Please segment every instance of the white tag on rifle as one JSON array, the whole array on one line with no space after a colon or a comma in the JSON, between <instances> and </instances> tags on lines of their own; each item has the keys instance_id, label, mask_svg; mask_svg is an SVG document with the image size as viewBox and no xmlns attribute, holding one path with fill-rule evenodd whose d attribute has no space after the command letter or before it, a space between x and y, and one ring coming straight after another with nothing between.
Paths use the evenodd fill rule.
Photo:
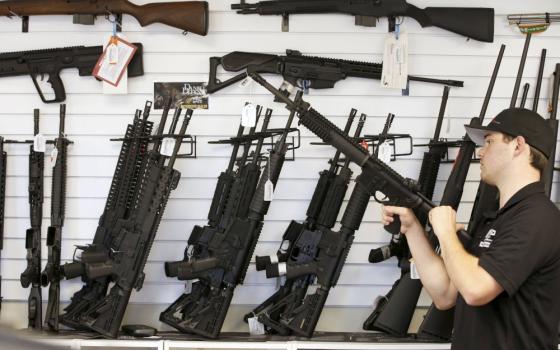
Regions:
<instances>
[{"instance_id":1,"label":"white tag on rifle","mask_svg":"<svg viewBox=\"0 0 560 350\"><path fill-rule=\"evenodd\" d=\"M414 280L416 280L420 279L420 277L417 268L413 259L411 259L410 262L410 278Z\"/></svg>"},{"instance_id":2,"label":"white tag on rifle","mask_svg":"<svg viewBox=\"0 0 560 350\"><path fill-rule=\"evenodd\" d=\"M387 163L391 161L392 153L392 148L389 142L390 141L385 141L380 145L378 145L378 159L379 159L385 163Z\"/></svg>"},{"instance_id":3,"label":"white tag on rifle","mask_svg":"<svg viewBox=\"0 0 560 350\"><path fill-rule=\"evenodd\" d=\"M56 163L58 154L58 150L55 145L50 155L50 165L54 167Z\"/></svg>"},{"instance_id":4,"label":"white tag on rifle","mask_svg":"<svg viewBox=\"0 0 560 350\"><path fill-rule=\"evenodd\" d=\"M381 86L385 88L406 89L408 76L408 36L402 27L396 32L389 33L385 41L382 73L381 82Z\"/></svg>"},{"instance_id":5,"label":"white tag on rifle","mask_svg":"<svg viewBox=\"0 0 560 350\"><path fill-rule=\"evenodd\" d=\"M269 202L273 200L274 190L274 186L271 180L270 179L265 183L264 194L264 201L268 201Z\"/></svg>"},{"instance_id":6,"label":"white tag on rifle","mask_svg":"<svg viewBox=\"0 0 560 350\"><path fill-rule=\"evenodd\" d=\"M162 141L160 154L166 156L171 157L173 153L175 147L176 141L176 139L172 138L164 138Z\"/></svg>"},{"instance_id":7,"label":"white tag on rifle","mask_svg":"<svg viewBox=\"0 0 560 350\"><path fill-rule=\"evenodd\" d=\"M257 317L250 317L252 318L248 318L248 322L249 330L250 335L264 335L265 333L265 329L263 324L258 321Z\"/></svg>"},{"instance_id":8,"label":"white tag on rifle","mask_svg":"<svg viewBox=\"0 0 560 350\"><path fill-rule=\"evenodd\" d=\"M38 134L34 136L33 145L33 150L36 152L40 152L44 153L46 150L46 139L43 134Z\"/></svg>"},{"instance_id":9,"label":"white tag on rifle","mask_svg":"<svg viewBox=\"0 0 560 350\"><path fill-rule=\"evenodd\" d=\"M127 67L137 50L137 47L121 38L120 37L112 36L108 45L96 64L92 75L95 77L115 86L118 86L121 79L124 75Z\"/></svg>"},{"instance_id":10,"label":"white tag on rifle","mask_svg":"<svg viewBox=\"0 0 560 350\"><path fill-rule=\"evenodd\" d=\"M250 103L248 103L243 107L242 112L242 116L241 123L243 127L255 127L256 125L256 119L257 109L255 105Z\"/></svg>"}]
</instances>

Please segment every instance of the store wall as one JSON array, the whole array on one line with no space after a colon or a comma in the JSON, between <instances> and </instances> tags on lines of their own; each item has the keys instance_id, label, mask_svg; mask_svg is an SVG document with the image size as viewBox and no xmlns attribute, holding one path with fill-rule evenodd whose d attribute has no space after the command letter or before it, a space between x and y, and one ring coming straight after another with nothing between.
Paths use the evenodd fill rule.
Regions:
<instances>
[{"instance_id":1,"label":"store wall","mask_svg":"<svg viewBox=\"0 0 560 350\"><path fill-rule=\"evenodd\" d=\"M235 50L282 54L287 49L297 49L308 55L380 62L387 29L386 18L375 28L356 27L352 17L343 15L297 15L291 17L289 34L280 31L280 17L242 16L228 9L232 1L210 0L210 31L208 36L182 35L177 29L155 24L142 29L130 15L124 18L124 33L131 41L144 43L145 76L128 80L128 95L103 95L100 83L90 77L79 77L76 70L66 70L61 74L67 93L67 136L75 142L69 149L66 218L63 234L62 257L65 262L71 260L75 245L89 244L104 206L120 145L108 139L121 135L137 108L153 98L153 82L208 81L208 56L221 56ZM255 84L247 87L234 86L210 96L210 109L195 112L189 131L198 138L198 159L179 160L175 166L183 174L179 186L172 194L145 270L147 276L142 290L133 294L126 317L128 322L145 323L160 327L159 312L176 299L184 289L183 283L164 277L163 261L180 259L192 226L204 224L218 174L227 164L230 148L222 145L208 145L208 141L230 136L237 130L242 105L248 100L274 109L271 127L282 127L288 113L281 104L274 103L270 94ZM516 28L508 25L506 14L559 11L557 1L549 0L528 2L489 0L462 1L465 6L494 6L496 10L495 43L481 43L435 28L422 28L410 18L403 20L409 35L410 58L409 73L428 77L465 80L465 87L451 89L442 136L456 139L464 134L462 126L479 113L499 47L503 42L507 47L488 113L490 117L509 105L524 39ZM388 112L396 114L392 132L413 134L415 143L426 143L433 133L442 91L438 84L410 83L410 96L404 98L399 91L382 89L378 81L350 78L327 90L312 90L305 98L318 110L339 126L343 126L350 107L368 115L364 133L376 135L381 129ZM399 274L394 258L378 265L367 264L368 250L385 244L390 238L380 225L379 205L371 201L337 286L332 289L318 330L359 331L377 296L386 293ZM27 197L28 147L7 145L8 167L4 248L2 252L2 321L18 327L26 326L26 302L29 290L21 288L19 276L26 266L25 231L29 225L29 210ZM285 165L256 250L261 255L275 252L284 230L292 219L302 220L320 170L326 167L333 150L329 147L309 145L318 139L302 127L301 148L296 151L296 160ZM19 19L0 18L0 51L4 52L81 45L102 45L109 39L111 24L100 17L94 27L74 25L70 16L38 16L30 18L30 33L21 33ZM58 126L58 105L46 105L41 102L29 77L0 78L0 135L12 140L31 138L33 108L41 108L41 131L51 137L55 136ZM548 54L539 111L546 115L552 71L555 63L560 62L560 26L554 24L547 32L533 37L523 80L532 84L532 97L541 49L548 48ZM275 291L278 282L256 272L252 263L243 285L237 288L225 329L245 330L241 315ZM462 222L468 221L479 179L476 164L469 174L458 216ZM389 164L405 177L417 178L424 148L418 148L410 155ZM51 167L46 166L43 238L49 225ZM80 286L79 281L63 281L61 297L64 303ZM451 165L442 165L434 199L439 200ZM416 6L447 6L450 2L442 0L416 0ZM429 298L422 296L419 306L429 306ZM271 76L269 80L278 86L282 80ZM232 75L225 72L219 76L224 80ZM151 120L157 120L160 113L156 110ZM555 186L552 197L558 202ZM43 259L48 250L43 244ZM147 3L151 1L138 0L134 3Z\"/></svg>"}]
</instances>

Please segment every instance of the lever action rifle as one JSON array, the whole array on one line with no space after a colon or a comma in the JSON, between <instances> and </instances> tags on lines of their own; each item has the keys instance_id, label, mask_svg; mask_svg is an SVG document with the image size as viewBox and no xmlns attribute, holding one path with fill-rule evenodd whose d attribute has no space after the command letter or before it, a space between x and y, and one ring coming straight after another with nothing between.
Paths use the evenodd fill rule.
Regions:
<instances>
[{"instance_id":1,"label":"lever action rifle","mask_svg":"<svg viewBox=\"0 0 560 350\"><path fill-rule=\"evenodd\" d=\"M90 255L97 251L103 253L104 246L109 244L113 240L112 229L120 219L124 218L130 204L130 195L133 191L143 157L149 145L148 137L152 134L153 122L148 120L152 103L147 102L143 110L136 110L133 122L127 126L105 207L100 219L91 245L83 247L76 247L80 250L87 250ZM75 293L61 318L61 323L76 330L85 328L80 324L80 317L91 305L105 296L110 283L109 277L91 279L84 277L84 266L81 260L63 265L62 270L66 280L81 276L85 286ZM160 125L164 124L169 110L169 100L164 110ZM179 117L177 111L171 124L176 125Z\"/></svg>"},{"instance_id":2,"label":"lever action rifle","mask_svg":"<svg viewBox=\"0 0 560 350\"><path fill-rule=\"evenodd\" d=\"M181 175L173 167L193 112L188 109L178 134L174 135L176 123L167 135L163 135L164 123L160 123L156 136L150 138L154 140L153 148L143 154L133 190L129 195L129 204L125 218L117 220L114 226L110 228L108 244L101 246L77 247L82 250L81 258L70 268L64 269L68 277L76 277L80 275L90 280L108 278L113 285L106 295L102 295L100 299L93 301L85 311L84 309L79 317L79 325L97 332L107 337L116 338L133 289L141 290L145 277L144 268L171 192L177 187ZM173 149L168 154L163 147L162 137L172 137L176 139Z\"/></svg>"},{"instance_id":3,"label":"lever action rifle","mask_svg":"<svg viewBox=\"0 0 560 350\"><path fill-rule=\"evenodd\" d=\"M93 25L96 16L100 15L105 16L112 14L119 16L126 14L133 16L143 27L155 23L160 23L200 35L206 35L208 31L208 3L204 1L186 1L154 3L150 3L140 6L126 0L50 0L46 2L42 0L9 0L0 2L0 15L9 17L16 16L24 18L24 32L27 32L27 21L25 17L39 15L74 15L74 23L79 24Z\"/></svg>"},{"instance_id":4,"label":"lever action rifle","mask_svg":"<svg viewBox=\"0 0 560 350\"><path fill-rule=\"evenodd\" d=\"M44 159L44 152L35 151L34 146L31 144L29 158L29 184L28 188L31 226L26 232L27 266L26 270L21 274L20 279L22 287L27 288L31 286L28 302L28 328L38 330L42 329L42 302L41 279L41 228L43 217L43 203ZM34 109L34 135L39 135L39 109Z\"/></svg>"},{"instance_id":5,"label":"lever action rifle","mask_svg":"<svg viewBox=\"0 0 560 350\"><path fill-rule=\"evenodd\" d=\"M6 178L6 174L7 154L4 150L4 138L0 135L0 253L3 248L4 234L4 220L5 198ZM0 271L0 311L1 309L2 300L1 285L2 281L1 274L1 269ZM1 262L0 265L1 268Z\"/></svg>"},{"instance_id":6,"label":"lever action rifle","mask_svg":"<svg viewBox=\"0 0 560 350\"><path fill-rule=\"evenodd\" d=\"M325 142L333 146L362 169L362 173L357 177L355 186L342 219L339 233L330 231L323 241L325 245L321 250L317 259L307 264L293 265L291 269L286 271L286 278L293 278L307 274L316 275L319 286L315 293L305 297L301 305L294 310L290 315L283 315L280 322L296 334L308 337L312 335L331 287L336 285L353 240L354 233L359 227L371 196L383 204L402 206L426 213L434 207L433 203L423 195L412 180L405 179L380 160L370 154L342 131L304 101L292 101L260 76L255 73L250 76L286 105L289 110L297 112L301 123ZM386 198L380 199L376 193L382 192Z\"/></svg>"},{"instance_id":7,"label":"lever action rifle","mask_svg":"<svg viewBox=\"0 0 560 350\"><path fill-rule=\"evenodd\" d=\"M265 73L283 75L284 81L280 90L287 94L291 93L294 87L320 89L333 88L335 83L348 77L355 77L380 80L382 75L383 63L373 63L302 55L298 50L286 50L286 56L268 54L234 51L222 57L210 57L210 73L207 91L212 93L234 84L244 79L251 73ZM409 81L414 81L441 84L458 87L463 87L463 81L434 79L415 76L408 76ZM216 77L217 69L220 65L228 72L243 72L224 82L219 81Z\"/></svg>"},{"instance_id":8,"label":"lever action rifle","mask_svg":"<svg viewBox=\"0 0 560 350\"><path fill-rule=\"evenodd\" d=\"M55 147L52 157L56 158L52 176L51 203L51 226L48 227L47 235L48 257L47 264L41 276L41 282L43 286L49 286L49 291L48 302L45 317L45 326L52 331L58 331L59 327L60 285L62 277L60 266L62 238L62 229L64 222L66 194L67 158L67 151L68 141L65 135L65 124L66 104L60 104L60 117L58 138L55 141Z\"/></svg>"},{"instance_id":9,"label":"lever action rifle","mask_svg":"<svg viewBox=\"0 0 560 350\"><path fill-rule=\"evenodd\" d=\"M349 166L351 161L347 158L341 167L338 163L341 153L338 149L333 158L329 161L331 165L329 169L322 171L307 211L307 219L302 223L292 221L284 234L280 249L275 256L256 258L257 270L266 270L266 278L272 278L281 276L290 271L294 265L310 263L315 260L321 249L325 248L324 237L334 226L344 199L352 174ZM266 300L244 318L256 317L258 321L265 325L265 329L270 333L278 333L282 335L290 335L291 329L282 323L292 315L297 313L297 309L306 296L309 285L315 280L315 276L306 274L293 278L288 278L278 291ZM366 117L363 113L354 134L354 139L358 139L362 131ZM343 133L348 134L357 110L352 109Z\"/></svg>"},{"instance_id":10,"label":"lever action rifle","mask_svg":"<svg viewBox=\"0 0 560 350\"><path fill-rule=\"evenodd\" d=\"M267 187L276 185L280 175L288 148L287 139L289 132L294 131L291 127L295 113L291 112L281 136L270 153L253 195L246 215L236 215L232 217L224 230L216 230L212 236L200 236L198 242L206 246L205 253L199 256L177 264L175 271L179 280L187 280L198 279L192 286L192 292L184 294L161 315L160 319L170 325L184 332L199 334L208 337L215 338L219 336L227 312L236 286L243 282L259 236L263 226L263 220L268 211L271 199L266 197ZM259 155L256 150L253 157L253 162L258 159ZM181 319L174 315L181 314ZM302 93L298 92L298 99Z\"/></svg>"},{"instance_id":11,"label":"lever action rifle","mask_svg":"<svg viewBox=\"0 0 560 350\"><path fill-rule=\"evenodd\" d=\"M0 53L0 78L27 75L31 77L36 89L40 96L41 100L45 103L63 102L66 98L66 94L63 83L60 77L60 72L64 69L77 68L80 76L91 76L97 62L103 51L103 46L94 46L90 47L81 46L60 48L4 53ZM129 77L135 77L144 75L143 64L142 44L138 43L133 43L138 49L135 53L127 68ZM38 77L42 80L45 75L48 75L48 80L54 92L55 96L53 99L47 100L38 82ZM12 1L4 1L0 3L0 8L3 3ZM41 7L46 7L43 0Z\"/></svg>"},{"instance_id":12,"label":"lever action rifle","mask_svg":"<svg viewBox=\"0 0 560 350\"><path fill-rule=\"evenodd\" d=\"M405 236L400 233L400 227L388 226L386 228L393 236L389 244L383 247L371 250L369 256L369 262L378 263L396 255L398 261L398 265L401 270L401 276L394 284L392 288L377 304L374 310L364 323L363 329L381 331L397 336L403 336L407 333L422 286L418 280L410 280L410 284L419 284L416 286L404 289L409 293L405 298L392 298L398 286L410 273L410 267L409 260L411 256ZM447 153L450 143L439 139L449 93L449 87L445 86L444 89L434 135L428 144L429 150L424 154L418 181L421 191L427 198L432 199L441 162ZM428 217L423 213L415 213L423 228L427 225Z\"/></svg>"},{"instance_id":13,"label":"lever action rifle","mask_svg":"<svg viewBox=\"0 0 560 350\"><path fill-rule=\"evenodd\" d=\"M421 9L403 0L364 0L360 1L350 0L286 0L262 1L249 5L242 0L239 4L232 4L231 8L235 10L240 14L282 15L283 19L282 31L289 31L289 14L296 14L340 13L349 14L355 16L355 24L360 26L375 27L378 19L382 17L388 17L394 21L394 17L410 17L414 19L423 27L435 26L473 39L485 42L493 42L494 32L494 8L431 7Z\"/></svg>"}]
</instances>

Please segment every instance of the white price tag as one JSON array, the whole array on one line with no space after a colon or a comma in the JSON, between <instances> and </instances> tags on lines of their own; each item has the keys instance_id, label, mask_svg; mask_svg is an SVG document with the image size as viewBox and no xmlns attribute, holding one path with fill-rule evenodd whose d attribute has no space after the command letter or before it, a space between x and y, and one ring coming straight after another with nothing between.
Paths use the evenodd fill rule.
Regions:
<instances>
[{"instance_id":1,"label":"white price tag","mask_svg":"<svg viewBox=\"0 0 560 350\"><path fill-rule=\"evenodd\" d=\"M50 161L52 167L53 165L53 168L56 164L58 154L58 150L55 145L50 155Z\"/></svg>"},{"instance_id":2,"label":"white price tag","mask_svg":"<svg viewBox=\"0 0 560 350\"><path fill-rule=\"evenodd\" d=\"M169 157L172 156L175 146L176 142L176 139L172 138L164 138L162 141L160 154L164 155Z\"/></svg>"},{"instance_id":3,"label":"white price tag","mask_svg":"<svg viewBox=\"0 0 560 350\"><path fill-rule=\"evenodd\" d=\"M385 41L383 61L383 65L381 82L381 86L385 88L406 89L408 77L408 36L401 26L399 30L398 39L396 33L389 33Z\"/></svg>"},{"instance_id":4,"label":"white price tag","mask_svg":"<svg viewBox=\"0 0 560 350\"><path fill-rule=\"evenodd\" d=\"M271 201L273 200L274 190L274 186L271 180L267 180L266 184L265 182L264 197L264 201Z\"/></svg>"},{"instance_id":5,"label":"white price tag","mask_svg":"<svg viewBox=\"0 0 560 350\"><path fill-rule=\"evenodd\" d=\"M386 141L379 145L378 146L378 159L379 159L384 162L387 163L391 161L392 153L392 148L389 142L390 141Z\"/></svg>"},{"instance_id":6,"label":"white price tag","mask_svg":"<svg viewBox=\"0 0 560 350\"><path fill-rule=\"evenodd\" d=\"M255 317L250 317L252 318L248 318L249 332L252 335L264 335L265 333L265 329L263 324L259 322L257 318Z\"/></svg>"},{"instance_id":7,"label":"white price tag","mask_svg":"<svg viewBox=\"0 0 560 350\"><path fill-rule=\"evenodd\" d=\"M40 152L44 153L46 150L46 139L43 134L38 134L34 136L33 145L33 150L36 152Z\"/></svg>"},{"instance_id":8,"label":"white price tag","mask_svg":"<svg viewBox=\"0 0 560 350\"><path fill-rule=\"evenodd\" d=\"M411 259L410 262L410 278L414 280L416 280L420 279L420 277L417 268L413 259Z\"/></svg>"},{"instance_id":9,"label":"white price tag","mask_svg":"<svg viewBox=\"0 0 560 350\"><path fill-rule=\"evenodd\" d=\"M256 125L256 121L257 109L255 105L250 103L244 106L242 112L242 116L241 123L243 127L255 127Z\"/></svg>"}]
</instances>

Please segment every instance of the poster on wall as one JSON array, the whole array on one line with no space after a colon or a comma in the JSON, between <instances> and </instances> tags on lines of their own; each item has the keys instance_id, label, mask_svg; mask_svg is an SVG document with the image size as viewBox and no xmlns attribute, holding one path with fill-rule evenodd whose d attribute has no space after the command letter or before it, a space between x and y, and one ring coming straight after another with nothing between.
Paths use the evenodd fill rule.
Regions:
<instances>
[{"instance_id":1,"label":"poster on wall","mask_svg":"<svg viewBox=\"0 0 560 350\"><path fill-rule=\"evenodd\" d=\"M154 109L163 109L165 99L170 96L172 99L172 106L179 106L183 109L208 109L209 107L207 88L207 83L203 82L154 82Z\"/></svg>"}]
</instances>

